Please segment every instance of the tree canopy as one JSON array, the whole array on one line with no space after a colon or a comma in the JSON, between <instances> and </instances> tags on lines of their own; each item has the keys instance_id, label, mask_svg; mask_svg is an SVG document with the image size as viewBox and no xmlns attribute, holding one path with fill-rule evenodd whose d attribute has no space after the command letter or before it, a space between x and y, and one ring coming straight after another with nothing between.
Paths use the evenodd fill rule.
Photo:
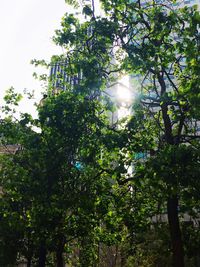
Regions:
<instances>
[{"instance_id":1,"label":"tree canopy","mask_svg":"<svg viewBox=\"0 0 200 267\"><path fill-rule=\"evenodd\" d=\"M1 183L3 187L2 202L2 234L1 245L7 257L0 256L4 265L14 263L18 256L27 258L29 266L50 266L56 262L57 266L63 266L64 262L76 266L112 266L102 258L109 254L114 266L194 266L198 260L199 232L195 225L199 223L199 174L200 167L199 138L199 35L200 15L197 7L180 7L176 1L154 1L102 0L102 16L96 16L93 8L87 5L83 6L84 20L79 19L76 14L65 14L61 22L61 29L55 31L54 42L64 48L63 55L53 56L50 65L60 64L62 70L60 76L50 77L48 88L48 96L38 108L39 116L37 120L33 120L30 115L24 113L18 121L8 116L1 121L1 136L2 144L20 144L21 151L12 155L3 155L1 162ZM117 105L109 100L106 93L124 75L130 75L132 87L137 91L132 107L132 114L112 125L109 121L109 114L117 111ZM15 105L20 98L11 91L6 97L7 102ZM60 85L65 87L65 91L60 90L53 94L54 79L59 79ZM76 82L68 83L63 76L71 77ZM7 104L4 112L13 111ZM77 1L65 1L75 6ZM163 257L156 252L163 249ZM11 240L16 245L12 246L6 240ZM35 132L33 127L37 126L40 131Z\"/></svg>"}]
</instances>

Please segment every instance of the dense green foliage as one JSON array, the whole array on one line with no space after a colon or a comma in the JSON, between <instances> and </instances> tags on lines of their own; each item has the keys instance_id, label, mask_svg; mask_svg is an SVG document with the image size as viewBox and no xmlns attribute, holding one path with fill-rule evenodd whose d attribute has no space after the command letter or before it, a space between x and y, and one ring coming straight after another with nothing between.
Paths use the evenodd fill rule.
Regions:
<instances>
[{"instance_id":1,"label":"dense green foliage","mask_svg":"<svg viewBox=\"0 0 200 267\"><path fill-rule=\"evenodd\" d=\"M80 261L83 267L91 265L96 261L97 245L100 241L111 244L116 239L111 220L112 206L111 187L115 180L113 168L109 166L113 156L108 154L110 161L101 158L103 149L107 154L105 132L110 139L112 134L106 121L105 116L102 112L102 105L96 99L92 100L68 92L64 92L56 96L48 97L39 109L39 117L36 121L26 114L23 114L19 121L13 121L10 117L4 118L1 123L2 144L5 148L9 144L20 144L20 149L16 154L1 155L1 183L3 190L1 197L1 237L1 266L6 266L15 262L17 258L25 257L31 265L42 266L43 262L51 263L51 255L56 257L58 266L62 266L63 258L62 253L66 252L67 262L71 262L69 255L80 246ZM37 126L39 131L35 132L32 127Z\"/></svg>"},{"instance_id":2,"label":"dense green foliage","mask_svg":"<svg viewBox=\"0 0 200 267\"><path fill-rule=\"evenodd\" d=\"M54 41L64 49L65 54L52 57L51 65L60 64L65 75L79 81L75 83L66 82L61 72L59 77L50 77L48 96L38 108L39 116L37 120L33 120L29 114L22 114L20 120L16 120L8 114L14 110L10 105L16 105L20 97L11 90L5 99L7 103L4 108L6 116L1 122L1 142L3 146L10 144L20 144L21 150L14 154L1 155L1 183L3 190L1 197L1 266L12 266L16 260L23 257L27 259L29 266L63 266L64 262L72 266L124 266L198 266L200 238L199 231L199 213L200 205L199 190L200 182L199 121L200 117L199 106L200 89L199 84L199 38L200 15L196 7L188 8L181 8L173 1L147 1L144 5L141 1L115 0L101 0L104 15L97 17L93 8L88 6L83 6L84 20L79 20L74 14L65 14L61 23L61 29L56 31ZM112 84L116 84L117 78L127 74L131 75L132 86L139 84L132 108L132 115L111 125L108 118L117 108L106 96L106 88L112 88ZM54 88L56 79L58 79L60 88ZM65 1L73 5L78 5L77 1Z\"/></svg>"}]
</instances>

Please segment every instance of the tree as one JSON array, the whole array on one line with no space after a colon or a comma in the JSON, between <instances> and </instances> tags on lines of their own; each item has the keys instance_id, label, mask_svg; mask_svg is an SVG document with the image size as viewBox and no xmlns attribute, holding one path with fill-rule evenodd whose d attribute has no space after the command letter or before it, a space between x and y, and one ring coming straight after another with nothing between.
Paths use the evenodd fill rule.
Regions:
<instances>
[{"instance_id":1,"label":"tree","mask_svg":"<svg viewBox=\"0 0 200 267\"><path fill-rule=\"evenodd\" d=\"M4 144L19 143L23 150L13 155L3 157L1 164L1 182L4 192L2 196L3 238L2 246L5 252L7 248L5 231L9 228L11 237L15 242L13 263L18 254L25 256L31 264L43 267L54 255L58 267L63 265L65 255L74 249L74 243L78 248L79 258L74 265L89 266L97 266L100 244L110 245L115 244L120 246L121 260L115 264L128 265L127 257L134 254L139 242L142 248L145 233L152 234L148 227L154 225L153 217L167 211L174 266L184 266L184 245L188 248L188 243L183 241L179 218L179 214L192 213L193 217L199 215L199 136L198 132L199 114L198 102L199 82L199 13L195 7L191 8L176 9L167 1L150 1L146 2L122 0L101 0L105 15L97 18L89 6L83 8L87 18L82 23L72 14L66 14L62 20L62 28L56 31L54 41L65 49L64 55L52 57L52 64L61 63L65 75L77 82L67 84L60 73L59 79L67 91L47 97L39 109L39 119L34 121L28 114L23 114L21 119L14 121L10 116L1 121L2 140ZM138 94L138 98L133 106L133 115L123 120L121 129L117 124L111 125L105 120L106 112L111 112L115 108L105 96L105 89L112 86L118 77L125 74L133 74L143 80ZM15 105L17 96L11 91L11 96L7 97L7 101ZM129 165L135 169L131 174L127 170ZM10 106L5 106L5 112L11 111ZM33 131L33 126L40 128L39 132ZM12 229L17 226L17 235ZM78 1L69 1L73 4Z\"/></svg>"},{"instance_id":2,"label":"tree","mask_svg":"<svg viewBox=\"0 0 200 267\"><path fill-rule=\"evenodd\" d=\"M110 209L113 209L111 191L113 181L112 176L114 172L110 164L113 157L107 150L106 143L112 132L107 124L102 104L96 98L88 99L87 95L72 93L68 91L47 98L39 108L39 116L37 120L33 120L29 114L21 114L21 118L14 120L13 116L5 117L1 122L1 137L2 145L14 144L19 143L21 148L17 153L1 157L1 184L3 188L1 214L1 247L6 256L1 255L3 264L7 265L15 263L18 257L26 257L28 266L36 265L41 267L50 264L51 256L55 255L55 264L59 267L63 266L65 261L70 261L69 251L74 249L74 241L79 250L79 261L81 266L93 266L97 261L99 241L106 243L105 238L107 233L107 240L111 239L116 240L111 230L105 226L112 220L112 214L108 216ZM101 152L108 153L107 158L101 159ZM13 248L6 242L7 238L12 242ZM16 96L8 96L9 101ZM36 132L33 127L38 127ZM14 258L9 258L11 253Z\"/></svg>"},{"instance_id":3,"label":"tree","mask_svg":"<svg viewBox=\"0 0 200 267\"><path fill-rule=\"evenodd\" d=\"M143 177L154 190L159 192L163 203L167 202L167 210L172 246L174 266L184 266L184 255L178 211L182 206L184 192L192 190L195 195L195 186L198 182L199 170L199 137L197 128L199 117L198 105L199 99L199 77L198 73L199 69L199 30L200 16L196 7L188 8L189 7L179 8L169 1L149 1L145 3L141 1L115 1L101 0L102 6L105 12L103 17L88 16L82 25L73 15L67 15L63 18L62 29L56 32L55 41L66 48L67 56L70 60L66 69L67 73L75 74L81 70L83 74L83 79L78 88L84 90L86 85L90 92L94 90L104 90L107 85L120 73L138 74L144 78L142 82L139 111L135 110L133 118L127 126L129 140L125 154L130 153L137 153L147 151L152 157L147 157L144 163L136 163L134 178L127 179L126 182L133 180L138 177ZM118 60L113 63L113 56ZM142 125L137 124L139 118ZM89 35L87 29L91 29ZM148 140L149 144L144 145Z\"/></svg>"}]
</instances>

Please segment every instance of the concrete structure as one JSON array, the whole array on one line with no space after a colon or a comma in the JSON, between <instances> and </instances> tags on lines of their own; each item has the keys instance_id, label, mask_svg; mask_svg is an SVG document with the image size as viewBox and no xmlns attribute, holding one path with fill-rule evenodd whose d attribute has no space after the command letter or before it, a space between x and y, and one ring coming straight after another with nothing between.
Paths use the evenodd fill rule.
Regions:
<instances>
[{"instance_id":1,"label":"concrete structure","mask_svg":"<svg viewBox=\"0 0 200 267\"><path fill-rule=\"evenodd\" d=\"M21 150L22 149L20 145L16 144L12 145L13 144L6 145L7 144L3 145L0 145L0 154L5 154L3 155L8 154L8 155L10 154L14 154Z\"/></svg>"}]
</instances>

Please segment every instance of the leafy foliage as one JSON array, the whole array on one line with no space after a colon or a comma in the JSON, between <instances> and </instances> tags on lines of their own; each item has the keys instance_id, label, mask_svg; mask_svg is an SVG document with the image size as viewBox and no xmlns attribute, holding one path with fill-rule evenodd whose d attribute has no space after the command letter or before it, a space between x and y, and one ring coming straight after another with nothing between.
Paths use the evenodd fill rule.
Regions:
<instances>
[{"instance_id":1,"label":"leafy foliage","mask_svg":"<svg viewBox=\"0 0 200 267\"><path fill-rule=\"evenodd\" d=\"M105 14L99 17L87 6L83 6L83 11L86 16L84 21L80 21L74 14L65 14L61 23L61 29L56 31L54 41L65 49L65 54L58 56L53 56L51 64L60 64L65 75L79 82L67 83L60 74L60 83L65 86L66 90L53 95L51 91L54 84L52 76L50 80L50 94L39 108L39 119L33 120L29 114L23 114L19 121L13 120L10 115L1 121L1 139L3 145L20 143L22 149L19 153L1 156L1 183L3 187L2 202L2 251L8 251L7 237L14 241L3 264L11 264L16 261L18 254L38 266L50 265L52 254L59 266L63 266L64 260L73 266L95 266L102 260L101 255L108 247L113 248L115 265L128 266L156 266L159 261L162 267L171 264L172 260L167 258L173 256L173 266L184 266L184 249L191 263L198 257L199 231L193 227L185 227L184 216L191 215L191 222L199 218L199 70L199 13L196 7L186 8L178 8L174 1L155 1L101 0ZM133 80L138 79L141 86L134 104L132 116L124 119L120 129L120 122L112 125L108 122L106 113L113 112L113 106L105 96L105 90L124 74L131 74ZM12 90L6 98L8 104L16 104L17 96ZM163 233L167 220L169 225L169 234ZM190 240L194 240L194 254L190 249ZM162 258L157 252L160 246L164 252ZM37 126L41 131L35 132L32 126ZM78 1L66 1L74 6ZM8 105L6 109L12 112ZM149 240L153 240L150 247Z\"/></svg>"}]
</instances>

